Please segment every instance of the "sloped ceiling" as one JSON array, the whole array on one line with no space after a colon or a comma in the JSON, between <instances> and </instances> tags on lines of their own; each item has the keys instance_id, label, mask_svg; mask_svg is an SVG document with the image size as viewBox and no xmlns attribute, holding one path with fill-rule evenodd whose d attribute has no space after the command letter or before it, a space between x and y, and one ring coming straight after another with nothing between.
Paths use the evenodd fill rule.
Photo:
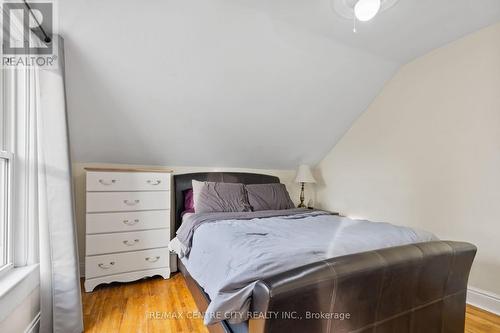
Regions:
<instances>
[{"instance_id":1,"label":"sloped ceiling","mask_svg":"<svg viewBox=\"0 0 500 333\"><path fill-rule=\"evenodd\" d=\"M359 25L357 34L352 34L352 22L333 13L329 0L120 0L59 0L59 29L66 42L66 72L71 144L74 161L167 165L216 166L260 168L295 168L298 163L316 163L327 153L371 102L401 65L435 48L500 20L500 0L401 0L396 6L367 23Z\"/></svg>"}]
</instances>

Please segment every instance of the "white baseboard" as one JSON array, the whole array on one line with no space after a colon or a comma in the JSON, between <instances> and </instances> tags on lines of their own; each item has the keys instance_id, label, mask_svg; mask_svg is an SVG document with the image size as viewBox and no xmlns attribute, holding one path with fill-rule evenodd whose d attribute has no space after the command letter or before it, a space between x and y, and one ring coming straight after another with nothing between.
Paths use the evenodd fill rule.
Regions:
<instances>
[{"instance_id":1,"label":"white baseboard","mask_svg":"<svg viewBox=\"0 0 500 333\"><path fill-rule=\"evenodd\" d=\"M40 312L38 312L38 313L32 321L25 330L24 333L37 333L39 330L40 316Z\"/></svg>"},{"instance_id":2,"label":"white baseboard","mask_svg":"<svg viewBox=\"0 0 500 333\"><path fill-rule=\"evenodd\" d=\"M476 288L472 287L469 287L467 293L467 303L490 312L500 315L500 296L493 293Z\"/></svg>"}]
</instances>

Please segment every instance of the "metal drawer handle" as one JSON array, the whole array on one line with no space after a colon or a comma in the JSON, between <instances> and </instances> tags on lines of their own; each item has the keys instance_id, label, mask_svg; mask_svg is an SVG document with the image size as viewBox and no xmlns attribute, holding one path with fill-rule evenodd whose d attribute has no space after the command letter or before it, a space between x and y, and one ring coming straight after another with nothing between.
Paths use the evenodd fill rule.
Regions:
<instances>
[{"instance_id":1,"label":"metal drawer handle","mask_svg":"<svg viewBox=\"0 0 500 333\"><path fill-rule=\"evenodd\" d=\"M131 226L136 224L140 221L139 219L135 219L132 221L131 221L127 219L128 220L123 220L122 222L127 225Z\"/></svg>"},{"instance_id":2,"label":"metal drawer handle","mask_svg":"<svg viewBox=\"0 0 500 333\"><path fill-rule=\"evenodd\" d=\"M115 181L117 180L113 179L112 180L108 182L102 179L99 179L99 184L100 182L103 186L104 185L108 186L113 184L117 182Z\"/></svg>"},{"instance_id":3,"label":"metal drawer handle","mask_svg":"<svg viewBox=\"0 0 500 333\"><path fill-rule=\"evenodd\" d=\"M161 182L161 180L154 180L156 181L151 180L147 180L147 182L150 186L151 185L155 186L160 184Z\"/></svg>"},{"instance_id":4,"label":"metal drawer handle","mask_svg":"<svg viewBox=\"0 0 500 333\"><path fill-rule=\"evenodd\" d=\"M111 261L113 262L111 262L107 265L103 263L99 263L98 266L102 269L108 269L112 267L114 264L115 266L115 262Z\"/></svg>"},{"instance_id":5,"label":"metal drawer handle","mask_svg":"<svg viewBox=\"0 0 500 333\"><path fill-rule=\"evenodd\" d=\"M133 246L140 241L138 240L140 239L135 239L132 241L127 240L123 241L124 244L128 246Z\"/></svg>"},{"instance_id":6,"label":"metal drawer handle","mask_svg":"<svg viewBox=\"0 0 500 333\"><path fill-rule=\"evenodd\" d=\"M133 206L139 203L141 201L137 199L132 201L130 200L125 200L123 201L126 205L131 206Z\"/></svg>"},{"instance_id":7,"label":"metal drawer handle","mask_svg":"<svg viewBox=\"0 0 500 333\"><path fill-rule=\"evenodd\" d=\"M156 256L154 257L148 257L144 259L147 261L153 263L153 262L157 262L160 258L160 256Z\"/></svg>"}]
</instances>

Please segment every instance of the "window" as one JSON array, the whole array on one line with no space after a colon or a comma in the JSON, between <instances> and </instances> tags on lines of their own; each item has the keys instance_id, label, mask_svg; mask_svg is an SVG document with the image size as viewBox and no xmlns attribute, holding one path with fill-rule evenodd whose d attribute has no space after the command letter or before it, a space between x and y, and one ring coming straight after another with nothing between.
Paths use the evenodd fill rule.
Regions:
<instances>
[{"instance_id":1,"label":"window","mask_svg":"<svg viewBox=\"0 0 500 333\"><path fill-rule=\"evenodd\" d=\"M9 208L10 195L9 182L9 166L11 159L8 152L2 150L0 153L0 223L0 269L5 266L9 262L8 258L9 238Z\"/></svg>"},{"instance_id":2,"label":"window","mask_svg":"<svg viewBox=\"0 0 500 333\"><path fill-rule=\"evenodd\" d=\"M10 211L12 196L11 176L12 172L13 156L9 138L10 128L10 118L6 110L3 97L4 87L3 77L4 71L0 69L0 271L1 271L9 267L11 263L11 254L10 219L11 213Z\"/></svg>"}]
</instances>

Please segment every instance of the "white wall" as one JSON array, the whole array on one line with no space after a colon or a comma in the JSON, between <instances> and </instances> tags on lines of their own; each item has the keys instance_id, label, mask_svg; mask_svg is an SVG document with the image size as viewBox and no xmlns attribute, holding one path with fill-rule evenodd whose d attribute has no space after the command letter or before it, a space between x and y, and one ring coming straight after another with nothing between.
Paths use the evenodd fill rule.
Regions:
<instances>
[{"instance_id":1,"label":"white wall","mask_svg":"<svg viewBox=\"0 0 500 333\"><path fill-rule=\"evenodd\" d=\"M30 292L30 294L21 301L19 301L19 305L4 319L0 323L0 332L11 333L34 332L38 332L40 309L40 290L38 286Z\"/></svg>"},{"instance_id":2,"label":"white wall","mask_svg":"<svg viewBox=\"0 0 500 333\"><path fill-rule=\"evenodd\" d=\"M138 165L124 165L96 163L73 163L73 173L75 197L75 203L76 217L78 240L79 256L81 268L81 274L84 274L83 265L85 254L85 173L84 168L92 166L95 167L130 167ZM184 167L160 166L164 168L173 170L175 174L198 172L218 172L222 171L231 172L244 172L266 174L273 175L279 177L282 183L285 184L293 201L298 204L299 200L300 188L294 181L295 177L295 170L269 170L253 169L231 168L203 167ZM310 199L314 199L314 188L311 186L306 187L306 204Z\"/></svg>"},{"instance_id":3,"label":"white wall","mask_svg":"<svg viewBox=\"0 0 500 333\"><path fill-rule=\"evenodd\" d=\"M500 295L500 260L498 246L500 234L500 24L496 24L434 51L402 67L369 108L319 165L317 171L323 183L318 186L318 202L322 208L339 211L347 215L424 228L444 239L468 241L478 246L478 252L470 278L470 285Z\"/></svg>"}]
</instances>

